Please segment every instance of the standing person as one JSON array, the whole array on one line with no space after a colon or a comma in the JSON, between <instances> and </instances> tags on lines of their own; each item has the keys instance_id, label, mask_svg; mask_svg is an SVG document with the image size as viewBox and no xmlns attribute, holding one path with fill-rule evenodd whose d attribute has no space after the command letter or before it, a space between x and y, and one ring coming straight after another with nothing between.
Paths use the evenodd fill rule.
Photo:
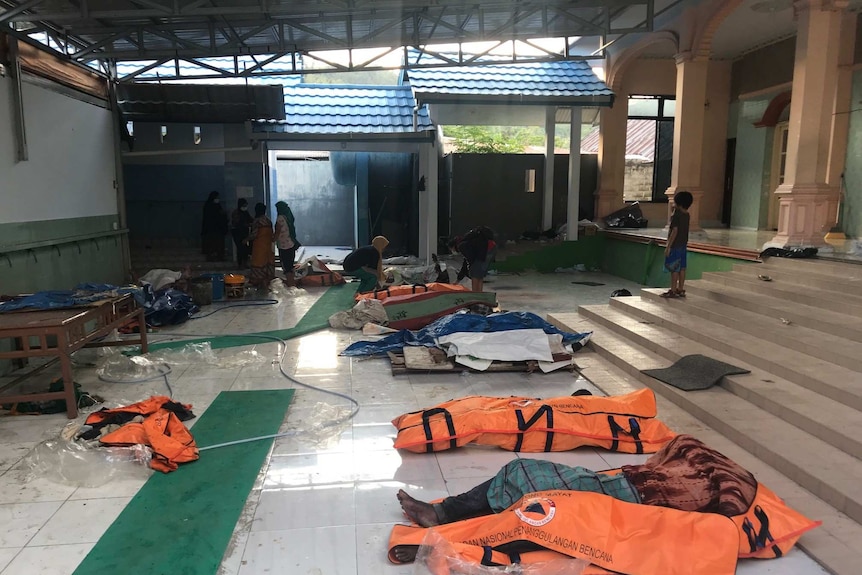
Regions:
<instances>
[{"instance_id":1,"label":"standing person","mask_svg":"<svg viewBox=\"0 0 862 575\"><path fill-rule=\"evenodd\" d=\"M244 198L239 198L237 205L237 209L231 213L230 227L236 250L238 269L245 269L250 252L249 246L243 241L250 235L250 228L253 220L252 216L248 213L248 201Z\"/></svg>"},{"instance_id":2,"label":"standing person","mask_svg":"<svg viewBox=\"0 0 862 575\"><path fill-rule=\"evenodd\" d=\"M211 191L203 207L203 212L201 233L202 239L202 252L206 257L207 261L223 261L225 256L224 236L228 233L227 214L220 204L219 192Z\"/></svg>"},{"instance_id":3,"label":"standing person","mask_svg":"<svg viewBox=\"0 0 862 575\"><path fill-rule=\"evenodd\" d=\"M496 252L496 243L494 239L494 233L491 229L484 226L480 226L471 230L463 236L458 236L453 240L449 242L449 247L453 252L461 254L464 258L464 263L459 274L459 280L467 276L471 277L472 291L477 292L483 291L484 283L484 278L487 274L488 268Z\"/></svg>"},{"instance_id":4,"label":"standing person","mask_svg":"<svg viewBox=\"0 0 862 575\"><path fill-rule=\"evenodd\" d=\"M382 258L383 251L389 243L388 239L382 236L375 236L370 245L361 247L355 250L345 257L343 264L343 268L346 273L354 275L361 280L357 292L362 293L373 291L379 283L383 283L384 279L382 263Z\"/></svg>"},{"instance_id":5,"label":"standing person","mask_svg":"<svg viewBox=\"0 0 862 575\"><path fill-rule=\"evenodd\" d=\"M285 278L286 285L291 286L295 285L294 263L297 250L301 245L296 238L295 219L289 206L285 201L279 201L275 205L278 214L275 226L275 236L282 268Z\"/></svg>"},{"instance_id":6,"label":"standing person","mask_svg":"<svg viewBox=\"0 0 862 575\"><path fill-rule=\"evenodd\" d=\"M660 296L664 298L670 298L685 297L685 280L687 261L687 247L689 231L690 216L688 210L694 201L691 192L681 191L674 194L674 208L669 225L669 234L665 251L665 267L671 274L671 285L669 290Z\"/></svg>"},{"instance_id":7,"label":"standing person","mask_svg":"<svg viewBox=\"0 0 862 575\"><path fill-rule=\"evenodd\" d=\"M250 234L245 241L247 245L251 243L251 261L250 282L255 288L266 289L275 277L275 258L273 250L273 224L266 214L266 205L258 202L255 206L255 218L252 222Z\"/></svg>"}]
</instances>

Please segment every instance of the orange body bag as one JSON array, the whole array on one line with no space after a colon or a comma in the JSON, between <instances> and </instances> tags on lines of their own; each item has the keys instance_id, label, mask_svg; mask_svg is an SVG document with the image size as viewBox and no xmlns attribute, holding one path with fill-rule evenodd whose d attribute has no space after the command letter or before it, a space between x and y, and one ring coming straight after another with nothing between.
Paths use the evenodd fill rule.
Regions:
<instances>
[{"instance_id":1,"label":"orange body bag","mask_svg":"<svg viewBox=\"0 0 862 575\"><path fill-rule=\"evenodd\" d=\"M419 293L434 292L444 292L471 291L462 285L431 282L427 284L407 285L402 285L379 289L365 293L357 293L355 297L355 302L364 299L372 299L385 300L390 297L395 296L410 295Z\"/></svg>"},{"instance_id":2,"label":"orange body bag","mask_svg":"<svg viewBox=\"0 0 862 575\"><path fill-rule=\"evenodd\" d=\"M733 575L736 569L738 538L737 529L730 519L721 515L685 512L672 509L624 502L602 494L576 491L545 491L526 495L502 513L460 521L433 528L467 561L485 565L508 565L516 562L531 563L552 559L561 555L583 559L601 568L629 575ZM394 527L389 541L389 559L395 563L394 547L400 545L421 545L428 529L398 525ZM516 554L499 551L501 546L516 541L529 541L547 550ZM436 575L444 575L446 571L437 571Z\"/></svg>"},{"instance_id":3,"label":"orange body bag","mask_svg":"<svg viewBox=\"0 0 862 575\"><path fill-rule=\"evenodd\" d=\"M625 453L654 453L676 435L665 424L656 419L655 396L651 390L643 389L626 395L611 397L587 396L563 397L545 400L522 397L499 398L472 396L446 402L428 410L406 413L391 421L398 431L394 447L419 453L442 451L472 443L498 446L509 451L524 452L568 451L583 446L592 446Z\"/></svg>"}]
</instances>

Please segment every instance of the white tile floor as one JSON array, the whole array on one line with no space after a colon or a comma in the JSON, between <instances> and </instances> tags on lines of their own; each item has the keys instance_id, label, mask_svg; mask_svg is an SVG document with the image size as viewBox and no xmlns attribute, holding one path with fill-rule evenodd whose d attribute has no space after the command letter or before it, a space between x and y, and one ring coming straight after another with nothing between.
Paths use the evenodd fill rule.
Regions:
<instances>
[{"instance_id":1,"label":"white tile floor","mask_svg":"<svg viewBox=\"0 0 862 575\"><path fill-rule=\"evenodd\" d=\"M342 358L337 353L362 335L328 330L288 342L286 368L298 379L355 397L363 406L354 420L326 436L313 432L277 440L252 492L219 571L220 575L316 574L321 575L406 575L415 573L414 567L391 565L385 555L391 525L404 520L394 494L402 488L425 500L459 493L490 477L500 466L515 457L544 457L555 461L594 468L608 468L644 460L644 456L609 454L592 449L550 454L516 454L489 448L467 447L457 451L428 454L399 453L391 447L395 433L390 421L397 415L455 397L476 394L550 397L569 394L582 386L598 393L589 383L569 373L539 374L391 375L387 361ZM0 575L69 575L142 484L143 478L118 480L97 488L73 487L38 478L25 484L21 458L40 441L54 436L68 422L63 415L32 417L0 417ZM195 411L201 414L221 390L291 388L273 363L219 369L204 365L178 366L171 377L175 399L195 404ZM300 292L274 307L228 310L177 328L184 333L235 333L292 327L318 296L319 292ZM348 405L345 400L299 387L282 430L307 430ZM86 389L112 401L131 402L165 390L162 381L123 386L98 381L92 368L77 368L75 378ZM740 563L738 574L820 574L824 571L796 549L779 561ZM557 309L572 309L571 293L560 294L560 285L570 286L570 279L550 275L544 307L554 296L568 302ZM536 290L537 278L495 278L499 283ZM260 344L254 347L272 361L277 357L276 344ZM221 358L230 359L248 347L218 351ZM620 280L604 278L615 290Z\"/></svg>"}]
</instances>

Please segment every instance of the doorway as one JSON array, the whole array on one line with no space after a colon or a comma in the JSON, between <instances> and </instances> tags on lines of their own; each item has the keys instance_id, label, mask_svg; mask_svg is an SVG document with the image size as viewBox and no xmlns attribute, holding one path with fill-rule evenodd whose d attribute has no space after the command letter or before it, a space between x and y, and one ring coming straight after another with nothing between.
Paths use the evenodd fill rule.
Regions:
<instances>
[{"instance_id":1,"label":"doorway","mask_svg":"<svg viewBox=\"0 0 862 575\"><path fill-rule=\"evenodd\" d=\"M731 222L732 212L732 204L734 177L737 138L727 139L726 152L726 159L721 222L729 227Z\"/></svg>"},{"instance_id":2,"label":"doorway","mask_svg":"<svg viewBox=\"0 0 862 575\"><path fill-rule=\"evenodd\" d=\"M779 198L776 192L777 188L784 183L785 179L789 122L782 122L775 125L773 144L772 166L770 182L770 187L767 228L771 230L777 230L778 226L779 206Z\"/></svg>"}]
</instances>

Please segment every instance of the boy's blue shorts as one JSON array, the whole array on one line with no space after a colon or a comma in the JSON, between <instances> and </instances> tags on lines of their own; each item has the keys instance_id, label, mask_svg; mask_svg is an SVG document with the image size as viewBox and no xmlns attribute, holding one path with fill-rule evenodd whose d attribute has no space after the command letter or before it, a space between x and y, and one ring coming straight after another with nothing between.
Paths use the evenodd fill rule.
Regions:
<instances>
[{"instance_id":1,"label":"boy's blue shorts","mask_svg":"<svg viewBox=\"0 0 862 575\"><path fill-rule=\"evenodd\" d=\"M686 269L687 265L687 251L686 247L680 247L676 248L671 248L668 255L666 256L664 264L666 269L670 272L673 273Z\"/></svg>"}]
</instances>

